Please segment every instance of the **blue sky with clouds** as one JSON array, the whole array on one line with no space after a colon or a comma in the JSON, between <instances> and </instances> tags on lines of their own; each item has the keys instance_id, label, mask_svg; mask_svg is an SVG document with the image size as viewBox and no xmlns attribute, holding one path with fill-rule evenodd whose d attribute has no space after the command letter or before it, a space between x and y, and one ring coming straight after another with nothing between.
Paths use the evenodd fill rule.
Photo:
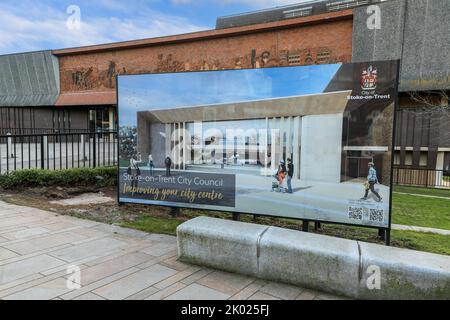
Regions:
<instances>
[{"instance_id":1,"label":"blue sky with clouds","mask_svg":"<svg viewBox=\"0 0 450 320\"><path fill-rule=\"evenodd\" d=\"M216 19L219 16L302 2L306 0L125 0L27 0L0 0L0 54L50 49L55 49L153 37L184 33L214 28ZM66 11L72 4L80 7L81 21L79 29L68 28L66 22L71 14Z\"/></svg>"},{"instance_id":2,"label":"blue sky with clouds","mask_svg":"<svg viewBox=\"0 0 450 320\"><path fill-rule=\"evenodd\" d=\"M322 93L339 68L341 64L332 64L330 65L318 65L298 67L269 68L240 70L154 74L126 76L119 76L119 118L121 126L136 125L136 112L148 110L159 110L191 106L229 103Z\"/></svg>"}]
</instances>

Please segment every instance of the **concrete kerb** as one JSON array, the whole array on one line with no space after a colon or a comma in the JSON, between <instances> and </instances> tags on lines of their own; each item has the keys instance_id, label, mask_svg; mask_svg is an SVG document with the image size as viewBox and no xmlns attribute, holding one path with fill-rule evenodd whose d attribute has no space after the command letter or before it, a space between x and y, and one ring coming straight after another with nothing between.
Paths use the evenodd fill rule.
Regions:
<instances>
[{"instance_id":1,"label":"concrete kerb","mask_svg":"<svg viewBox=\"0 0 450 320\"><path fill-rule=\"evenodd\" d=\"M177 228L178 252L181 260L218 269L254 276L258 276L258 261L257 256L259 239L262 234L268 227L259 225L206 217L198 217L184 223Z\"/></svg>"},{"instance_id":2,"label":"concrete kerb","mask_svg":"<svg viewBox=\"0 0 450 320\"><path fill-rule=\"evenodd\" d=\"M268 280L273 280L359 299L450 299L450 257L446 256L361 242L273 227L206 217L198 217L182 224L177 229L178 252L180 260L232 272L249 275Z\"/></svg>"}]
</instances>

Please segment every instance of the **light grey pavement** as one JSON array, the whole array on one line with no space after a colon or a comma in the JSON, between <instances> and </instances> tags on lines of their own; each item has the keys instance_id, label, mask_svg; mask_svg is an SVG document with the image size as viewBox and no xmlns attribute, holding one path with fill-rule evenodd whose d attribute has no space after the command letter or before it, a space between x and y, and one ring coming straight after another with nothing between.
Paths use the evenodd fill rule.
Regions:
<instances>
[{"instance_id":1,"label":"light grey pavement","mask_svg":"<svg viewBox=\"0 0 450 320\"><path fill-rule=\"evenodd\" d=\"M400 194L414 196L420 197L431 198L446 200L449 200L450 202L450 197L435 196L429 195L425 195L413 193L409 193L399 192L396 191L393 193Z\"/></svg>"},{"instance_id":2,"label":"light grey pavement","mask_svg":"<svg viewBox=\"0 0 450 320\"><path fill-rule=\"evenodd\" d=\"M411 231L427 233L431 233L443 235L450 235L450 230L440 229L425 227L412 226L404 225L392 224L392 229L397 230Z\"/></svg>"},{"instance_id":3,"label":"light grey pavement","mask_svg":"<svg viewBox=\"0 0 450 320\"><path fill-rule=\"evenodd\" d=\"M190 299L338 299L338 297L306 289L257 279L182 263L177 260L176 238L171 236L152 234L142 232L56 214L38 209L13 205L0 201L0 299L37 299L41 300L60 299L83 299L87 300L118 299ZM68 288L67 279L74 277L66 272L70 266L78 266L81 271L81 289Z\"/></svg>"}]
</instances>

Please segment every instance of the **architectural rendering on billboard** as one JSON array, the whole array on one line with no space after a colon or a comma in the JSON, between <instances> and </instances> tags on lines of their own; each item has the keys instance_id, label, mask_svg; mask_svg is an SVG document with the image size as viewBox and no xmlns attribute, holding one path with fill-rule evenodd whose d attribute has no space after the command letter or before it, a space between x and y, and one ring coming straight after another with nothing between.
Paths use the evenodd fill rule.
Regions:
<instances>
[{"instance_id":1,"label":"architectural rendering on billboard","mask_svg":"<svg viewBox=\"0 0 450 320\"><path fill-rule=\"evenodd\" d=\"M125 203L151 204L225 211L389 228L390 210L392 149L398 67L398 60L377 62L255 69L118 76L118 94L120 139L119 201Z\"/></svg>"}]
</instances>

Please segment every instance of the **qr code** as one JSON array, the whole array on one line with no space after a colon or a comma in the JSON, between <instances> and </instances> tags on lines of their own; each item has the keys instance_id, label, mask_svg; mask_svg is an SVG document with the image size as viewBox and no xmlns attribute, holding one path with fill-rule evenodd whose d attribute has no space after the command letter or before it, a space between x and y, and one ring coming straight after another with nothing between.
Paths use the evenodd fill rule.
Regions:
<instances>
[{"instance_id":1,"label":"qr code","mask_svg":"<svg viewBox=\"0 0 450 320\"><path fill-rule=\"evenodd\" d=\"M369 220L375 222L383 222L384 220L384 210L380 209L370 209L369 212Z\"/></svg>"},{"instance_id":2,"label":"qr code","mask_svg":"<svg viewBox=\"0 0 450 320\"><path fill-rule=\"evenodd\" d=\"M349 206L348 209L348 213L349 219L360 220L362 220L363 214L363 208L361 207L357 207Z\"/></svg>"}]
</instances>

